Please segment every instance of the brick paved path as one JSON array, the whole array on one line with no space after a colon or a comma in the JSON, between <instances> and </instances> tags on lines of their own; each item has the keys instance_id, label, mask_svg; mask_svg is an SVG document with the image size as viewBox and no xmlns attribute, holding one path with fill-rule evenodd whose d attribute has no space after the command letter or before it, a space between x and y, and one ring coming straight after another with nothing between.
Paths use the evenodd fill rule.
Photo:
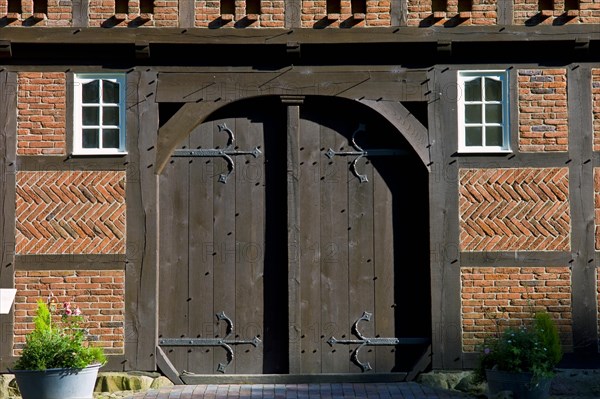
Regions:
<instances>
[{"instance_id":1,"label":"brick paved path","mask_svg":"<svg viewBox=\"0 0 600 399\"><path fill-rule=\"evenodd\" d=\"M271 399L312 399L316 398L331 399L347 399L351 398L382 399L465 399L474 397L461 393L434 389L411 382L406 383L379 383L363 384L351 383L329 384L292 384L288 385L280 384L216 385L196 385L178 386L156 390L152 390L129 397L131 399Z\"/></svg>"}]
</instances>

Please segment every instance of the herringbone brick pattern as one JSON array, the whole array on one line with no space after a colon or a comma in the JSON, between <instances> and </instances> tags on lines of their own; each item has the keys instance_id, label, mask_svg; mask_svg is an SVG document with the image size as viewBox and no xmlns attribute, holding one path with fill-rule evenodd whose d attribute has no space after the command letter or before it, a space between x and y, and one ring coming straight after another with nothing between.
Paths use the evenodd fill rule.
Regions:
<instances>
[{"instance_id":1,"label":"herringbone brick pattern","mask_svg":"<svg viewBox=\"0 0 600 399\"><path fill-rule=\"evenodd\" d=\"M593 151L600 151L600 68L592 69L592 101L593 123Z\"/></svg>"},{"instance_id":2,"label":"herringbone brick pattern","mask_svg":"<svg viewBox=\"0 0 600 399\"><path fill-rule=\"evenodd\" d=\"M523 69L518 71L519 105L519 150L529 152L562 151L568 151L568 121L567 98L567 84L566 69Z\"/></svg>"},{"instance_id":3,"label":"herringbone brick pattern","mask_svg":"<svg viewBox=\"0 0 600 399\"><path fill-rule=\"evenodd\" d=\"M461 268L461 300L463 351L468 352L478 351L485 338L493 336L498 330L509 326L516 327L530 323L533 319L534 313L538 311L548 311L556 322L565 352L572 351L572 340L571 273L569 267L474 267L472 268Z\"/></svg>"},{"instance_id":4,"label":"herringbone brick pattern","mask_svg":"<svg viewBox=\"0 0 600 399\"><path fill-rule=\"evenodd\" d=\"M16 254L120 254L125 252L125 223L126 219L125 194L125 172L115 171L74 171L45 171L41 172L18 172L16 192Z\"/></svg>"},{"instance_id":5,"label":"herringbone brick pattern","mask_svg":"<svg viewBox=\"0 0 600 399\"><path fill-rule=\"evenodd\" d=\"M461 251L568 251L570 247L570 227L571 223L568 199L569 191L568 168L526 168L522 169L460 169L459 196L460 238Z\"/></svg>"}]
</instances>

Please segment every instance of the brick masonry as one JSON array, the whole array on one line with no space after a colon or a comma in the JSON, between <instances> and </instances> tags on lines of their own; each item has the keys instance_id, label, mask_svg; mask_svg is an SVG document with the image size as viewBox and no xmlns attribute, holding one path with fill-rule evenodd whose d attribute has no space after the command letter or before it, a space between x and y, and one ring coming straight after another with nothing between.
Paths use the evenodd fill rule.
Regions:
<instances>
[{"instance_id":1,"label":"brick masonry","mask_svg":"<svg viewBox=\"0 0 600 399\"><path fill-rule=\"evenodd\" d=\"M494 336L498 331L509 326L516 327L530 323L535 312L548 311L557 324L564 350L571 353L573 346L572 336L571 275L569 267L474 267L461 269L461 299L463 352L479 351L486 337Z\"/></svg>"},{"instance_id":2,"label":"brick masonry","mask_svg":"<svg viewBox=\"0 0 600 399\"><path fill-rule=\"evenodd\" d=\"M592 100L593 134L593 151L600 151L600 68L593 68L592 71Z\"/></svg>"},{"instance_id":3,"label":"brick masonry","mask_svg":"<svg viewBox=\"0 0 600 399\"><path fill-rule=\"evenodd\" d=\"M106 270L100 271L72 270L68 271L58 270L50 271L15 271L15 287L17 291L14 308L14 342L13 351L16 356L25 341L25 335L33 329L33 318L35 314L38 300L46 300L52 293L56 298L60 306L67 301L71 302L72 306L78 306L81 310L85 320L85 325L89 332L89 338L93 345L105 348L105 354L122 354L124 350L125 328L125 307L124 303L125 281L125 274L123 270Z\"/></svg>"},{"instance_id":4,"label":"brick masonry","mask_svg":"<svg viewBox=\"0 0 600 399\"><path fill-rule=\"evenodd\" d=\"M101 26L106 27L177 27L179 23L179 9L177 0L154 0L154 13L141 13L138 0L130 0L128 13L115 14L115 0L89 0L89 24L93 27ZM420 26L493 25L497 23L496 0L473 0L471 12L458 13L458 0L448 0L445 9L434 14L431 0L408 0L408 26ZM300 11L303 27L317 27L390 26L390 0L366 0L367 13L363 17L355 18L348 0L342 0L339 17L327 16L325 0L303 0ZM261 14L255 19L247 19L245 0L236 0L235 14L231 20L220 20L220 2L216 0L197 0L194 13L195 27L284 27L284 0L261 1ZM580 0L578 10L565 10L565 0L554 0L552 10L545 10L543 14L539 11L538 1L526 0L514 0L514 24L522 25L600 24L600 0ZM17 15L7 14L7 0L0 1L0 17L7 17L2 24L10 26L72 26L72 9L74 0L48 0L48 10L46 14L33 14L33 0L22 0L22 13Z\"/></svg>"},{"instance_id":5,"label":"brick masonry","mask_svg":"<svg viewBox=\"0 0 600 399\"><path fill-rule=\"evenodd\" d=\"M235 1L235 13L231 15L231 20L225 15L221 16L220 1L210 0L201 0L195 2L195 12L194 23L196 27L209 27L213 28L220 27L232 27L243 28L248 27L281 28L285 26L285 7L284 0L260 1L260 14L249 14L246 5L246 1L240 0Z\"/></svg>"},{"instance_id":6,"label":"brick masonry","mask_svg":"<svg viewBox=\"0 0 600 399\"><path fill-rule=\"evenodd\" d=\"M569 189L568 168L523 168L521 169L460 169L459 174L459 204L460 248L465 251L570 251L570 238L571 222L568 198Z\"/></svg>"},{"instance_id":7,"label":"brick masonry","mask_svg":"<svg viewBox=\"0 0 600 399\"><path fill-rule=\"evenodd\" d=\"M17 172L16 179L16 254L125 254L125 219L126 215L125 198L125 172L113 171L61 171L43 172Z\"/></svg>"},{"instance_id":8,"label":"brick masonry","mask_svg":"<svg viewBox=\"0 0 600 399\"><path fill-rule=\"evenodd\" d=\"M142 13L139 0L130 0L128 3L128 13L116 13L115 8L115 0L89 0L89 26L94 27L175 27L179 26L179 5L177 0L154 0L154 8L152 13Z\"/></svg>"},{"instance_id":9,"label":"brick masonry","mask_svg":"<svg viewBox=\"0 0 600 399\"><path fill-rule=\"evenodd\" d=\"M567 98L567 86L566 69L526 69L518 71L519 109L519 150L526 152L568 151L568 121Z\"/></svg>"},{"instance_id":10,"label":"brick masonry","mask_svg":"<svg viewBox=\"0 0 600 399\"><path fill-rule=\"evenodd\" d=\"M408 26L419 26L423 27L435 25L449 26L464 25L493 25L497 24L497 4L496 0L473 0L471 12L464 12L460 15L458 8L458 0L447 0L446 6L445 10L434 12L432 5L432 0L408 0L408 15L407 22Z\"/></svg>"},{"instance_id":11,"label":"brick masonry","mask_svg":"<svg viewBox=\"0 0 600 399\"><path fill-rule=\"evenodd\" d=\"M301 21L302 27L308 28L343 27L347 28L352 27L380 27L391 26L390 12L391 8L391 0L366 0L364 4L366 11L363 15L354 12L351 1L345 0L340 0L340 13L332 13L328 14L326 0L320 1L302 0Z\"/></svg>"},{"instance_id":12,"label":"brick masonry","mask_svg":"<svg viewBox=\"0 0 600 399\"><path fill-rule=\"evenodd\" d=\"M539 11L539 2L530 0L514 0L514 24L519 25L553 25L576 24L600 24L600 0L579 0L579 9L575 10L569 10L565 9L565 0L554 0L552 9Z\"/></svg>"},{"instance_id":13,"label":"brick masonry","mask_svg":"<svg viewBox=\"0 0 600 399\"><path fill-rule=\"evenodd\" d=\"M17 155L60 155L65 154L66 142L66 79L64 73L32 72L19 72L18 77L17 112Z\"/></svg>"},{"instance_id":14,"label":"brick masonry","mask_svg":"<svg viewBox=\"0 0 600 399\"><path fill-rule=\"evenodd\" d=\"M8 14L7 6L8 0L4 0L0 2L0 18L6 16L5 24L8 26L47 26L54 27L71 26L72 22L72 4L74 0L48 0L48 8L46 13L34 13L33 4L33 0L25 0L21 1L21 14Z\"/></svg>"}]
</instances>

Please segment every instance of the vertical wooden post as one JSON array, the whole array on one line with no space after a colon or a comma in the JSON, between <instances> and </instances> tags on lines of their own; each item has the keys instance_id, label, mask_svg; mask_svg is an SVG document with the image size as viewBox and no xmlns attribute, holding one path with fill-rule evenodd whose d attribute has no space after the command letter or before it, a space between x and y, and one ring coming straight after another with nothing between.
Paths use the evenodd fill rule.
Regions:
<instances>
[{"instance_id":1,"label":"vertical wooden post","mask_svg":"<svg viewBox=\"0 0 600 399\"><path fill-rule=\"evenodd\" d=\"M179 23L179 27L184 28L193 28L195 20L195 1L178 1L179 7L178 13Z\"/></svg>"},{"instance_id":2,"label":"vertical wooden post","mask_svg":"<svg viewBox=\"0 0 600 399\"><path fill-rule=\"evenodd\" d=\"M451 104L457 100L446 89L456 84L456 72L441 65L433 69L429 75L432 97L429 101L429 123L431 159L429 185L430 211L430 248L433 368L458 369L462 367L461 323L459 241L458 198L458 166L452 155L457 147L457 135L448 134L447 126L457 126L455 107Z\"/></svg>"},{"instance_id":3,"label":"vertical wooden post","mask_svg":"<svg viewBox=\"0 0 600 399\"><path fill-rule=\"evenodd\" d=\"M287 105L287 132L286 136L287 172L287 202L288 234L288 287L289 331L289 374L299 374L301 370L300 347L300 327L301 323L300 314L300 243L299 234L300 230L299 207L299 146L300 106L303 101L303 97L296 96L282 97L283 103Z\"/></svg>"},{"instance_id":4,"label":"vertical wooden post","mask_svg":"<svg viewBox=\"0 0 600 399\"><path fill-rule=\"evenodd\" d=\"M596 298L597 293L596 288L595 236L594 213L594 174L591 99L591 68L578 65L570 65L567 70L569 136L569 180L572 228L571 237L573 259L571 264L572 270L572 283L573 343L575 353L581 355L597 354L598 334L596 320L597 311Z\"/></svg>"},{"instance_id":5,"label":"vertical wooden post","mask_svg":"<svg viewBox=\"0 0 600 399\"><path fill-rule=\"evenodd\" d=\"M127 83L127 147L129 154L126 187L127 220L126 277L126 334L125 347L128 363L123 367L147 370L154 370L156 366L156 357L155 353L158 337L158 245L157 176L154 172L154 164L156 160L156 145L158 126L158 105L155 100L157 76L156 71L149 70L129 72Z\"/></svg>"},{"instance_id":6,"label":"vertical wooden post","mask_svg":"<svg viewBox=\"0 0 600 399\"><path fill-rule=\"evenodd\" d=\"M89 0L73 0L72 5L73 3L72 10L72 21L73 27L89 27Z\"/></svg>"},{"instance_id":7,"label":"vertical wooden post","mask_svg":"<svg viewBox=\"0 0 600 399\"><path fill-rule=\"evenodd\" d=\"M0 215L0 256L1 260L0 267L0 288L12 288L14 283L15 235L15 202L16 138L17 124L16 120L17 98L17 74L10 72L0 72L0 95L2 96L0 102L4 105L0 109ZM4 369L12 365L13 333L13 320L12 313L0 316L0 343L0 368Z\"/></svg>"}]
</instances>

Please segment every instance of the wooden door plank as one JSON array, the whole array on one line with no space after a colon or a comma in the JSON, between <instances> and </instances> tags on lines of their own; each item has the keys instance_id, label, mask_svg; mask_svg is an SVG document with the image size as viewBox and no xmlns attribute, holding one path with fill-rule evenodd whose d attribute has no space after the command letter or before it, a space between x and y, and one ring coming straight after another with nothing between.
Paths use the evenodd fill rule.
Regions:
<instances>
[{"instance_id":1,"label":"wooden door plank","mask_svg":"<svg viewBox=\"0 0 600 399\"><path fill-rule=\"evenodd\" d=\"M299 143L299 208L300 229L299 236L299 247L297 253L300 257L301 316L302 324L302 332L300 336L302 359L300 373L321 373L322 342L330 337L325 337L324 327L321 323L321 304L320 235L320 173L321 163L325 161L319 147L320 135L320 126L311 120L301 119Z\"/></svg>"},{"instance_id":2,"label":"wooden door plank","mask_svg":"<svg viewBox=\"0 0 600 399\"><path fill-rule=\"evenodd\" d=\"M377 333L382 337L395 337L394 273L395 269L394 247L393 204L393 197L388 184L376 169L373 175L373 195L375 199L373 212L376 225L374 229L374 251L375 293L374 322ZM392 371L395 363L394 347L376 347L377 370L383 372Z\"/></svg>"},{"instance_id":3,"label":"wooden door plank","mask_svg":"<svg viewBox=\"0 0 600 399\"><path fill-rule=\"evenodd\" d=\"M332 335L339 339L347 339L350 335L350 329L352 322L349 317L348 300L348 245L347 238L348 220L347 216L348 176L348 164L343 158L339 157L322 162L321 174L321 240L320 244L321 262L321 309L322 315L321 324L324 330L332 326ZM349 350L343 345L330 348L324 339L321 345L323 355L322 372L349 372L350 359ZM321 125L321 147L325 152L329 147L338 150L347 146L347 140L335 131Z\"/></svg>"},{"instance_id":4,"label":"wooden door plank","mask_svg":"<svg viewBox=\"0 0 600 399\"><path fill-rule=\"evenodd\" d=\"M215 158L191 158L186 160L189 166L189 221L190 225L189 242L189 276L188 287L190 294L189 303L189 333L190 337L214 338L213 323L215 316L213 306L213 279L214 273L213 258L213 204L212 199L214 174L213 169ZM200 374L214 374L213 363L214 348L210 347L191 348L189 355L189 367L188 371ZM191 135L189 143L190 149L202 148L207 149L213 148L213 123L201 124Z\"/></svg>"},{"instance_id":5,"label":"wooden door plank","mask_svg":"<svg viewBox=\"0 0 600 399\"><path fill-rule=\"evenodd\" d=\"M237 317L235 292L236 282L236 239L235 232L236 214L235 193L236 189L235 180L235 175L230 176L228 182L224 184L218 181L219 174L227 172L227 166L224 160L219 158L214 161L213 195L214 237L214 302L213 315L223 312L235 322ZM216 371L220 364L226 362L226 352L222 349L216 346L213 367ZM213 141L215 148L224 148L227 144L228 136L224 133L215 134ZM217 321L215 316L214 321L214 337L225 337L226 323ZM215 120L212 124L213 132L217 131L217 125L225 123L231 127L235 128L235 118ZM236 370L235 360L226 370L227 374L234 374Z\"/></svg>"},{"instance_id":6,"label":"wooden door plank","mask_svg":"<svg viewBox=\"0 0 600 399\"><path fill-rule=\"evenodd\" d=\"M373 212L373 170L372 165L367 159L361 159L357 164L357 169L368 177L368 182L362 182L351 173L348 177L348 249L349 273L349 318L356 320L365 312L375 313L373 254L373 233L374 229ZM377 370L374 348L363 348L360 353L360 361L365 365L369 364L373 369ZM364 337L375 337L375 324L373 320L369 322L361 322L359 328ZM362 371L358 368L354 368L350 371Z\"/></svg>"},{"instance_id":7,"label":"wooden door plank","mask_svg":"<svg viewBox=\"0 0 600 399\"><path fill-rule=\"evenodd\" d=\"M189 197L188 186L189 172L187 159L179 158L170 163L160 177L159 187L160 221L161 236L159 253L161 258L159 271L160 285L159 320L159 337L168 338L188 337L188 206ZM188 370L186 347L169 347L164 350L174 366L178 370ZM189 144L187 139L184 144Z\"/></svg>"},{"instance_id":8,"label":"wooden door plank","mask_svg":"<svg viewBox=\"0 0 600 399\"><path fill-rule=\"evenodd\" d=\"M287 212L287 251L288 273L287 279L288 303L288 370L290 374L299 374L302 370L301 342L302 328L302 317L301 313L302 299L301 254L300 223L300 185L299 142L301 135L300 105L297 101L287 106L286 135L286 166L287 190L286 194Z\"/></svg>"},{"instance_id":9,"label":"wooden door plank","mask_svg":"<svg viewBox=\"0 0 600 399\"><path fill-rule=\"evenodd\" d=\"M236 184L236 216L235 233L237 249L236 274L236 338L243 340L251 339L255 336L263 337L263 305L264 295L263 286L264 266L265 206L264 155L258 158L250 156L235 156L235 180L228 184ZM258 147L264 149L263 124L250 118L237 118L234 132L237 138L236 145L242 150ZM236 357L236 374L261 374L263 365L263 344L256 348L246 345L235 346Z\"/></svg>"}]
</instances>

